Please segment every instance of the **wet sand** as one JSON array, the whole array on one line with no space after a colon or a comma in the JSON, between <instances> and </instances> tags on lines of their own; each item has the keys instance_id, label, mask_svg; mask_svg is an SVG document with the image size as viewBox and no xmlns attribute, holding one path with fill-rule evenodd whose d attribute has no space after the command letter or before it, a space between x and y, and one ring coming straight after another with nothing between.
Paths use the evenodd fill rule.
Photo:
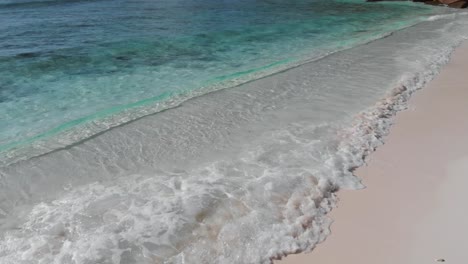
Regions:
<instances>
[{"instance_id":1,"label":"wet sand","mask_svg":"<svg viewBox=\"0 0 468 264\"><path fill-rule=\"evenodd\" d=\"M311 253L292 255L274 263L289 264L354 264L389 264L464 263L468 263L468 92L468 43L464 43L453 53L451 61L429 85L415 94L410 100L408 109L397 114L386 143L370 156L367 165L358 169L356 174L363 179L366 189L357 191L339 191L340 200L339 205L330 215L335 221L332 226L332 234Z\"/></svg>"}]
</instances>

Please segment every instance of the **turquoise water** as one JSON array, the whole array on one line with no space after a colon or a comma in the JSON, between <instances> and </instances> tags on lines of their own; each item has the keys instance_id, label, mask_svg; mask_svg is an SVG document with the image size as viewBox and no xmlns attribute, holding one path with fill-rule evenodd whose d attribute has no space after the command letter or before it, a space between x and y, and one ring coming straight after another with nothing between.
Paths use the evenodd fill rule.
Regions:
<instances>
[{"instance_id":1,"label":"turquoise water","mask_svg":"<svg viewBox=\"0 0 468 264\"><path fill-rule=\"evenodd\" d=\"M319 1L305 0L283 1L262 1L240 0L228 1L202 0L198 1L102 0L77 1L53 0L49 1L0 1L0 150L5 150L59 133L90 122L114 115L105 127L116 125L123 120L116 115L129 108L149 107L177 96L185 98L214 86L226 87L240 77L245 81L295 62L321 56L327 53L361 43L414 23L436 12L431 7L407 3L366 4L361 1ZM86 137L99 131L88 131ZM139 116L135 115L125 121Z\"/></svg>"}]
</instances>

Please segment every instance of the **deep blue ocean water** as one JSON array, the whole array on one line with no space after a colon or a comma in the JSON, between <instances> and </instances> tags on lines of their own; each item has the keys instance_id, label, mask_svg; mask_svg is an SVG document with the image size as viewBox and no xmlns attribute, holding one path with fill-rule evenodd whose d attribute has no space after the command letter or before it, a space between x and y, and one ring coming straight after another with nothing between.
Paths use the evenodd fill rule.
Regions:
<instances>
[{"instance_id":1,"label":"deep blue ocean water","mask_svg":"<svg viewBox=\"0 0 468 264\"><path fill-rule=\"evenodd\" d=\"M215 87L228 87L239 82L253 79L289 64L315 58L336 50L351 47L414 23L435 12L432 7L407 3L366 4L362 1L272 0L197 0L190 1L158 0L69 0L33 1L1 0L0 8L0 151L4 151L61 133L112 116L111 120L77 133L70 143L142 115L132 113L132 109L146 107L151 109L144 114L162 110L165 106L154 106L175 97L187 98ZM117 115L125 110L127 115L124 119Z\"/></svg>"}]
</instances>

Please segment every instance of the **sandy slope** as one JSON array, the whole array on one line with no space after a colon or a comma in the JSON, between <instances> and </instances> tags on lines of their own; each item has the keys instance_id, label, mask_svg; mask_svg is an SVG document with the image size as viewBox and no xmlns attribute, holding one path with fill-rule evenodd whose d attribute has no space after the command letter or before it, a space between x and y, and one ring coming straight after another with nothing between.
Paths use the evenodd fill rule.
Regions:
<instances>
[{"instance_id":1,"label":"sandy slope","mask_svg":"<svg viewBox=\"0 0 468 264\"><path fill-rule=\"evenodd\" d=\"M451 61L427 87L416 93L410 101L409 110L399 113L384 146L371 155L368 165L359 169L357 173L363 180L368 189L357 191L342 191L338 194L341 200L338 207L330 215L336 221L332 226L332 235L311 253L292 255L277 263L303 263L336 264L340 263L381 264L393 263L408 264L438 263L437 259L444 259L446 263L468 263L468 42L455 51Z\"/></svg>"}]
</instances>

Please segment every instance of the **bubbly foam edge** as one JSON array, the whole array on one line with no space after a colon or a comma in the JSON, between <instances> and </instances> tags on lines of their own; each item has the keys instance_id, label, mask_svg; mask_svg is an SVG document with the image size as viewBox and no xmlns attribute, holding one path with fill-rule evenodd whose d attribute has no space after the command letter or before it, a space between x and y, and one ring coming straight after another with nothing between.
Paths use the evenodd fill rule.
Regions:
<instances>
[{"instance_id":1,"label":"bubbly foam edge","mask_svg":"<svg viewBox=\"0 0 468 264\"><path fill-rule=\"evenodd\" d=\"M463 37L446 50L441 53L433 64L427 66L426 70L407 77L403 76L400 85L389 91L385 97L381 99L373 106L357 115L351 127L343 131L343 137L349 139L340 145L341 150L353 152L360 148L355 154L358 159L350 162L355 164L348 166L348 172L353 174L356 169L365 165L369 160L370 156L377 148L385 143L385 138L389 134L395 118L398 113L407 109L409 100L414 93L422 89L439 74L442 68L449 63L454 51L468 38ZM340 198L336 196L340 188L332 189L330 196L324 198L332 201L331 207L325 209L325 215L329 220L323 228L326 234L324 239L315 244L300 249L278 252L269 256L269 263L273 264L275 260L279 260L291 254L308 253L312 252L317 245L325 241L328 236L332 233L330 227L334 220L329 217L328 213L337 206ZM364 139L360 142L359 143L359 139ZM336 199L336 203L332 202Z\"/></svg>"}]
</instances>

